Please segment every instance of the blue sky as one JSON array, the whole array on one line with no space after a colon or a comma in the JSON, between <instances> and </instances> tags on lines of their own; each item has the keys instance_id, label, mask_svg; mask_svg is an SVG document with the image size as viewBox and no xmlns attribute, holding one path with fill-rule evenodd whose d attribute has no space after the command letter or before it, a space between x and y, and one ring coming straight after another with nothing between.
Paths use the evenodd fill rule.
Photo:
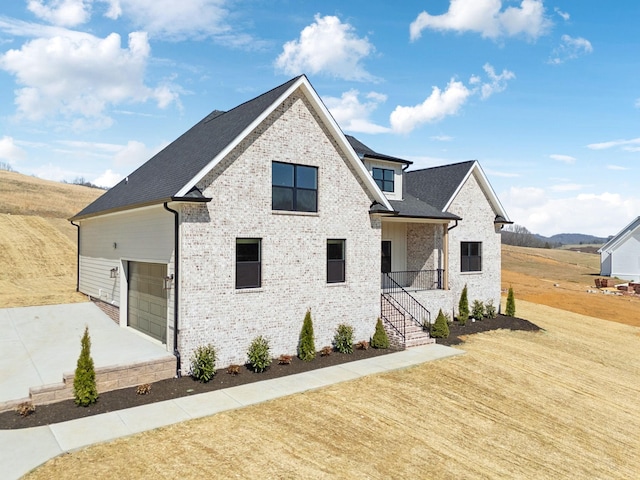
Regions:
<instances>
[{"instance_id":1,"label":"blue sky","mask_svg":"<svg viewBox=\"0 0 640 480\"><path fill-rule=\"evenodd\" d=\"M22 173L48 179L72 181L79 177L104 186L113 185L214 109L227 110L304 72L344 131L380 152L412 160L416 169L477 158L513 221L543 235L573 231L604 236L615 234L640 213L639 171L640 141L640 1L430 0L400 2L247 0L16 0L0 6L0 161Z\"/></svg>"}]
</instances>

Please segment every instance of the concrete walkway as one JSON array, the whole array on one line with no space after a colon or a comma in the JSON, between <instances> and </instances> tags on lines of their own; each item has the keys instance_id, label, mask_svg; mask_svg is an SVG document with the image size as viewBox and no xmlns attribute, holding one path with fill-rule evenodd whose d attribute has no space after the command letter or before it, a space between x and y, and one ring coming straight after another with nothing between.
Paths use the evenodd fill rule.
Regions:
<instances>
[{"instance_id":1,"label":"concrete walkway","mask_svg":"<svg viewBox=\"0 0 640 480\"><path fill-rule=\"evenodd\" d=\"M96 368L131 364L174 356L163 346L149 340L131 329L119 327L92 302L84 303L0 309L0 324L3 333L0 339L0 403L13 400L28 399L29 388L59 383L63 381L63 373L74 372L80 351L80 340L87 325L91 338L91 354Z\"/></svg>"},{"instance_id":2,"label":"concrete walkway","mask_svg":"<svg viewBox=\"0 0 640 480\"><path fill-rule=\"evenodd\" d=\"M122 437L191 419L199 418L297 393L319 388L368 375L402 369L435 360L462 354L462 350L433 344L403 351L284 377L176 399L41 427L18 430L0 430L0 462L3 478L10 479L18 478L50 459L66 452L74 451L93 444L110 441Z\"/></svg>"}]
</instances>

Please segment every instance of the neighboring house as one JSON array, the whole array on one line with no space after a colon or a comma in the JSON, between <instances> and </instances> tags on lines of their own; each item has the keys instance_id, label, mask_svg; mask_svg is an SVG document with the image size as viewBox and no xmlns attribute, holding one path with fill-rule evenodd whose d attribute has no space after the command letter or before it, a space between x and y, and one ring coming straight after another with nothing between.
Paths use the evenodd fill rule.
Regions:
<instances>
[{"instance_id":1,"label":"neighboring house","mask_svg":"<svg viewBox=\"0 0 640 480\"><path fill-rule=\"evenodd\" d=\"M78 227L78 290L113 307L119 323L161 343L176 354L179 369L186 370L195 347L212 342L216 349L219 366L245 362L248 345L258 334L269 338L273 355L295 353L305 311L312 310L317 348L330 344L339 322L354 326L356 340L371 338L377 317L385 317L385 326L396 341L407 346L431 341L416 324L434 319L438 308L454 312L463 284L469 285L470 299L500 301L500 227L510 222L476 161L407 173L408 161L376 153L352 137L345 137L305 76L300 76L227 112L213 112L70 220Z\"/></svg>"},{"instance_id":2,"label":"neighboring house","mask_svg":"<svg viewBox=\"0 0 640 480\"><path fill-rule=\"evenodd\" d=\"M615 277L626 280L640 282L640 215L598 250L601 256L601 275Z\"/></svg>"}]
</instances>

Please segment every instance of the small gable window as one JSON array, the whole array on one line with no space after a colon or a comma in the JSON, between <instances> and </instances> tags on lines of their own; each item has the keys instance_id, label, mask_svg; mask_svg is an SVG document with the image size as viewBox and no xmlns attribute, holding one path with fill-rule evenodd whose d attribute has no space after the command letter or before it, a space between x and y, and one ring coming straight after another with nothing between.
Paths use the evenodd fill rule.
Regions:
<instances>
[{"instance_id":1,"label":"small gable window","mask_svg":"<svg viewBox=\"0 0 640 480\"><path fill-rule=\"evenodd\" d=\"M477 272L482 271L482 242L461 242L461 272Z\"/></svg>"},{"instance_id":2,"label":"small gable window","mask_svg":"<svg viewBox=\"0 0 640 480\"><path fill-rule=\"evenodd\" d=\"M312 167L300 165L277 162L272 162L272 210L279 210L308 212L317 212L317 181L318 171L317 167Z\"/></svg>"},{"instance_id":3,"label":"small gable window","mask_svg":"<svg viewBox=\"0 0 640 480\"><path fill-rule=\"evenodd\" d=\"M236 289L253 288L257 288L261 286L261 239L255 238L236 238Z\"/></svg>"},{"instance_id":4,"label":"small gable window","mask_svg":"<svg viewBox=\"0 0 640 480\"><path fill-rule=\"evenodd\" d=\"M327 283L338 283L345 282L345 239L329 239L327 242Z\"/></svg>"},{"instance_id":5,"label":"small gable window","mask_svg":"<svg viewBox=\"0 0 640 480\"><path fill-rule=\"evenodd\" d=\"M373 177L376 183L380 189L384 192L394 192L394 170L381 168L373 167L372 171Z\"/></svg>"}]
</instances>

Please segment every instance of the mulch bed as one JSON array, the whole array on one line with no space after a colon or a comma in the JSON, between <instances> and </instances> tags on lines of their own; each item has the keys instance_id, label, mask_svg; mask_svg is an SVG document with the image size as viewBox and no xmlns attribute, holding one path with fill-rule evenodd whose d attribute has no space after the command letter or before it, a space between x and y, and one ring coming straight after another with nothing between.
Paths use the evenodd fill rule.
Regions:
<instances>
[{"instance_id":1,"label":"mulch bed","mask_svg":"<svg viewBox=\"0 0 640 480\"><path fill-rule=\"evenodd\" d=\"M20 416L16 411L0 412L0 429L16 429L47 425L152 403L231 387L308 371L395 352L391 349L381 350L370 348L366 350L354 350L353 354L343 354L335 352L328 356L317 356L312 362L305 362L293 357L289 365L279 365L276 359L263 373L254 373L245 366L241 367L240 373L236 375L228 374L225 369L218 370L213 379L207 383L201 383L187 376L177 379L170 379L152 383L150 393L143 395L137 395L135 387L101 393L96 404L86 407L77 407L72 399L47 405L36 406L35 412L25 417ZM445 339L436 339L437 344L456 345L463 343L461 336L497 329L536 331L540 328L526 320L500 315L495 319L486 319L474 322L469 321L464 327L455 322L450 327L450 336Z\"/></svg>"}]
</instances>

